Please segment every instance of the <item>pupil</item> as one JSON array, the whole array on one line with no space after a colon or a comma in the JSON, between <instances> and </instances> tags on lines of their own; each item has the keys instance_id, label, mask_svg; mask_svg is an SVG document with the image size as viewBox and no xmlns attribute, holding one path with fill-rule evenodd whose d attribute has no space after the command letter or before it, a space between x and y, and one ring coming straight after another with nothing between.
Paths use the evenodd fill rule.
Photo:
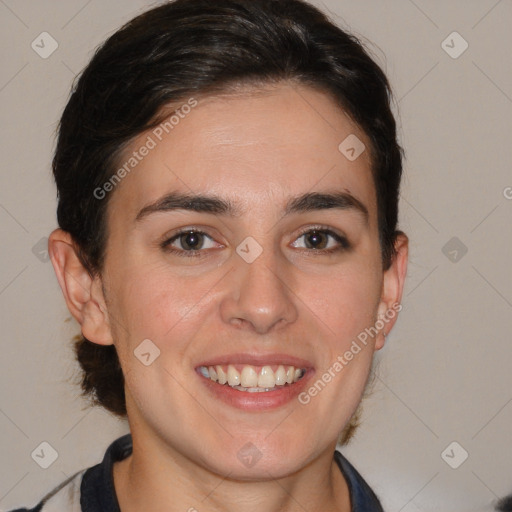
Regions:
<instances>
[{"instance_id":1,"label":"pupil","mask_svg":"<svg viewBox=\"0 0 512 512\"><path fill-rule=\"evenodd\" d=\"M186 249L196 249L202 245L201 242L201 235L197 233L193 232L189 232L189 233L184 234L181 236L181 240L182 246Z\"/></svg>"},{"instance_id":2,"label":"pupil","mask_svg":"<svg viewBox=\"0 0 512 512\"><path fill-rule=\"evenodd\" d=\"M321 248L325 247L325 234L319 231L312 231L307 235L306 240L306 246L309 248Z\"/></svg>"}]
</instances>

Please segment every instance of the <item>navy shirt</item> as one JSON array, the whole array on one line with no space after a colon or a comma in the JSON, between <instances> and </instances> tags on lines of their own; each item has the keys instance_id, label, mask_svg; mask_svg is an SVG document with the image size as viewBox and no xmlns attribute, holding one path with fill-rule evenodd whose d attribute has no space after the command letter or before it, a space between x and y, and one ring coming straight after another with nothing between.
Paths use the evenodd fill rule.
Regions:
<instances>
[{"instance_id":1,"label":"navy shirt","mask_svg":"<svg viewBox=\"0 0 512 512\"><path fill-rule=\"evenodd\" d=\"M11 512L120 512L119 506L115 492L113 477L113 464L129 456L132 451L132 441L131 434L126 434L113 442L108 448L101 463L77 473L62 483L43 498L37 506L31 509L18 509ZM348 485L352 507L352 512L383 512L380 502L372 490L356 470L339 451L334 451L334 458L346 480Z\"/></svg>"}]
</instances>

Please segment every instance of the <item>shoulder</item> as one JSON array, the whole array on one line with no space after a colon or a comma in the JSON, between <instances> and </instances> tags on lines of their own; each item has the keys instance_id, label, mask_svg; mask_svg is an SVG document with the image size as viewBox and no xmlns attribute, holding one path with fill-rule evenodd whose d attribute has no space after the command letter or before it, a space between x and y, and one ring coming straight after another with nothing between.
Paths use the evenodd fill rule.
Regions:
<instances>
[{"instance_id":1,"label":"shoulder","mask_svg":"<svg viewBox=\"0 0 512 512\"><path fill-rule=\"evenodd\" d=\"M86 470L84 469L66 480L47 494L35 507L29 509L25 508L17 509L10 512L81 512L80 501L80 489L83 476Z\"/></svg>"},{"instance_id":2,"label":"shoulder","mask_svg":"<svg viewBox=\"0 0 512 512\"><path fill-rule=\"evenodd\" d=\"M352 512L383 512L383 508L375 493L351 463L336 449L334 457L347 482L349 489L352 508Z\"/></svg>"},{"instance_id":3,"label":"shoulder","mask_svg":"<svg viewBox=\"0 0 512 512\"><path fill-rule=\"evenodd\" d=\"M19 508L9 512L81 512L85 508L88 512L105 511L119 511L113 483L112 471L113 463L126 457L132 452L132 436L128 434L113 441L106 451L102 462L92 467L81 470L64 481L50 492L33 508Z\"/></svg>"}]
</instances>

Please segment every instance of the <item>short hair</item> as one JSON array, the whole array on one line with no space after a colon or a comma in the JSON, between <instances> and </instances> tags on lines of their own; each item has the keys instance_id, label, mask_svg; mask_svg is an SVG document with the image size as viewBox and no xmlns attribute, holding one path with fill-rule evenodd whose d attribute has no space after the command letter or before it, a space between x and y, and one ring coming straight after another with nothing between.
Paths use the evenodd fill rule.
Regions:
<instances>
[{"instance_id":1,"label":"short hair","mask_svg":"<svg viewBox=\"0 0 512 512\"><path fill-rule=\"evenodd\" d=\"M53 161L53 171L58 191L58 225L72 236L78 256L91 275L101 274L108 231L106 211L109 197L99 200L94 192L114 175L122 152L136 136L158 125L165 109L189 99L233 93L245 85L259 88L283 82L308 86L328 95L365 133L370 143L371 170L377 198L378 231L384 270L391 264L397 232L398 203L402 166L402 150L397 141L396 124L391 109L392 93L386 76L358 39L340 28L318 9L301 0L176 0L144 12L123 26L100 46L76 82L60 121L56 148ZM115 347L95 344L79 335L75 342L76 355L82 370L81 383L83 395L120 417L126 415L124 380Z\"/></svg>"}]
</instances>

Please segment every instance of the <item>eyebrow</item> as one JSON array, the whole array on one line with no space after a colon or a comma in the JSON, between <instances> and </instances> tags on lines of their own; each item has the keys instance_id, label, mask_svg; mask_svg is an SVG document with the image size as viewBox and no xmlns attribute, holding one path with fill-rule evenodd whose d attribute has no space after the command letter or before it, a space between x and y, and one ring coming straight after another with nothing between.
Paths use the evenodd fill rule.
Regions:
<instances>
[{"instance_id":1,"label":"eyebrow","mask_svg":"<svg viewBox=\"0 0 512 512\"><path fill-rule=\"evenodd\" d=\"M172 192L152 203L142 208L138 213L135 220L137 222L156 212L164 212L176 210L184 210L205 213L235 216L240 215L242 209L232 202L213 195L195 195ZM367 207L359 200L348 192L336 191L323 193L317 192L311 192L289 199L284 209L284 215L330 209L336 209L353 211L361 215L368 225L369 213Z\"/></svg>"}]
</instances>

